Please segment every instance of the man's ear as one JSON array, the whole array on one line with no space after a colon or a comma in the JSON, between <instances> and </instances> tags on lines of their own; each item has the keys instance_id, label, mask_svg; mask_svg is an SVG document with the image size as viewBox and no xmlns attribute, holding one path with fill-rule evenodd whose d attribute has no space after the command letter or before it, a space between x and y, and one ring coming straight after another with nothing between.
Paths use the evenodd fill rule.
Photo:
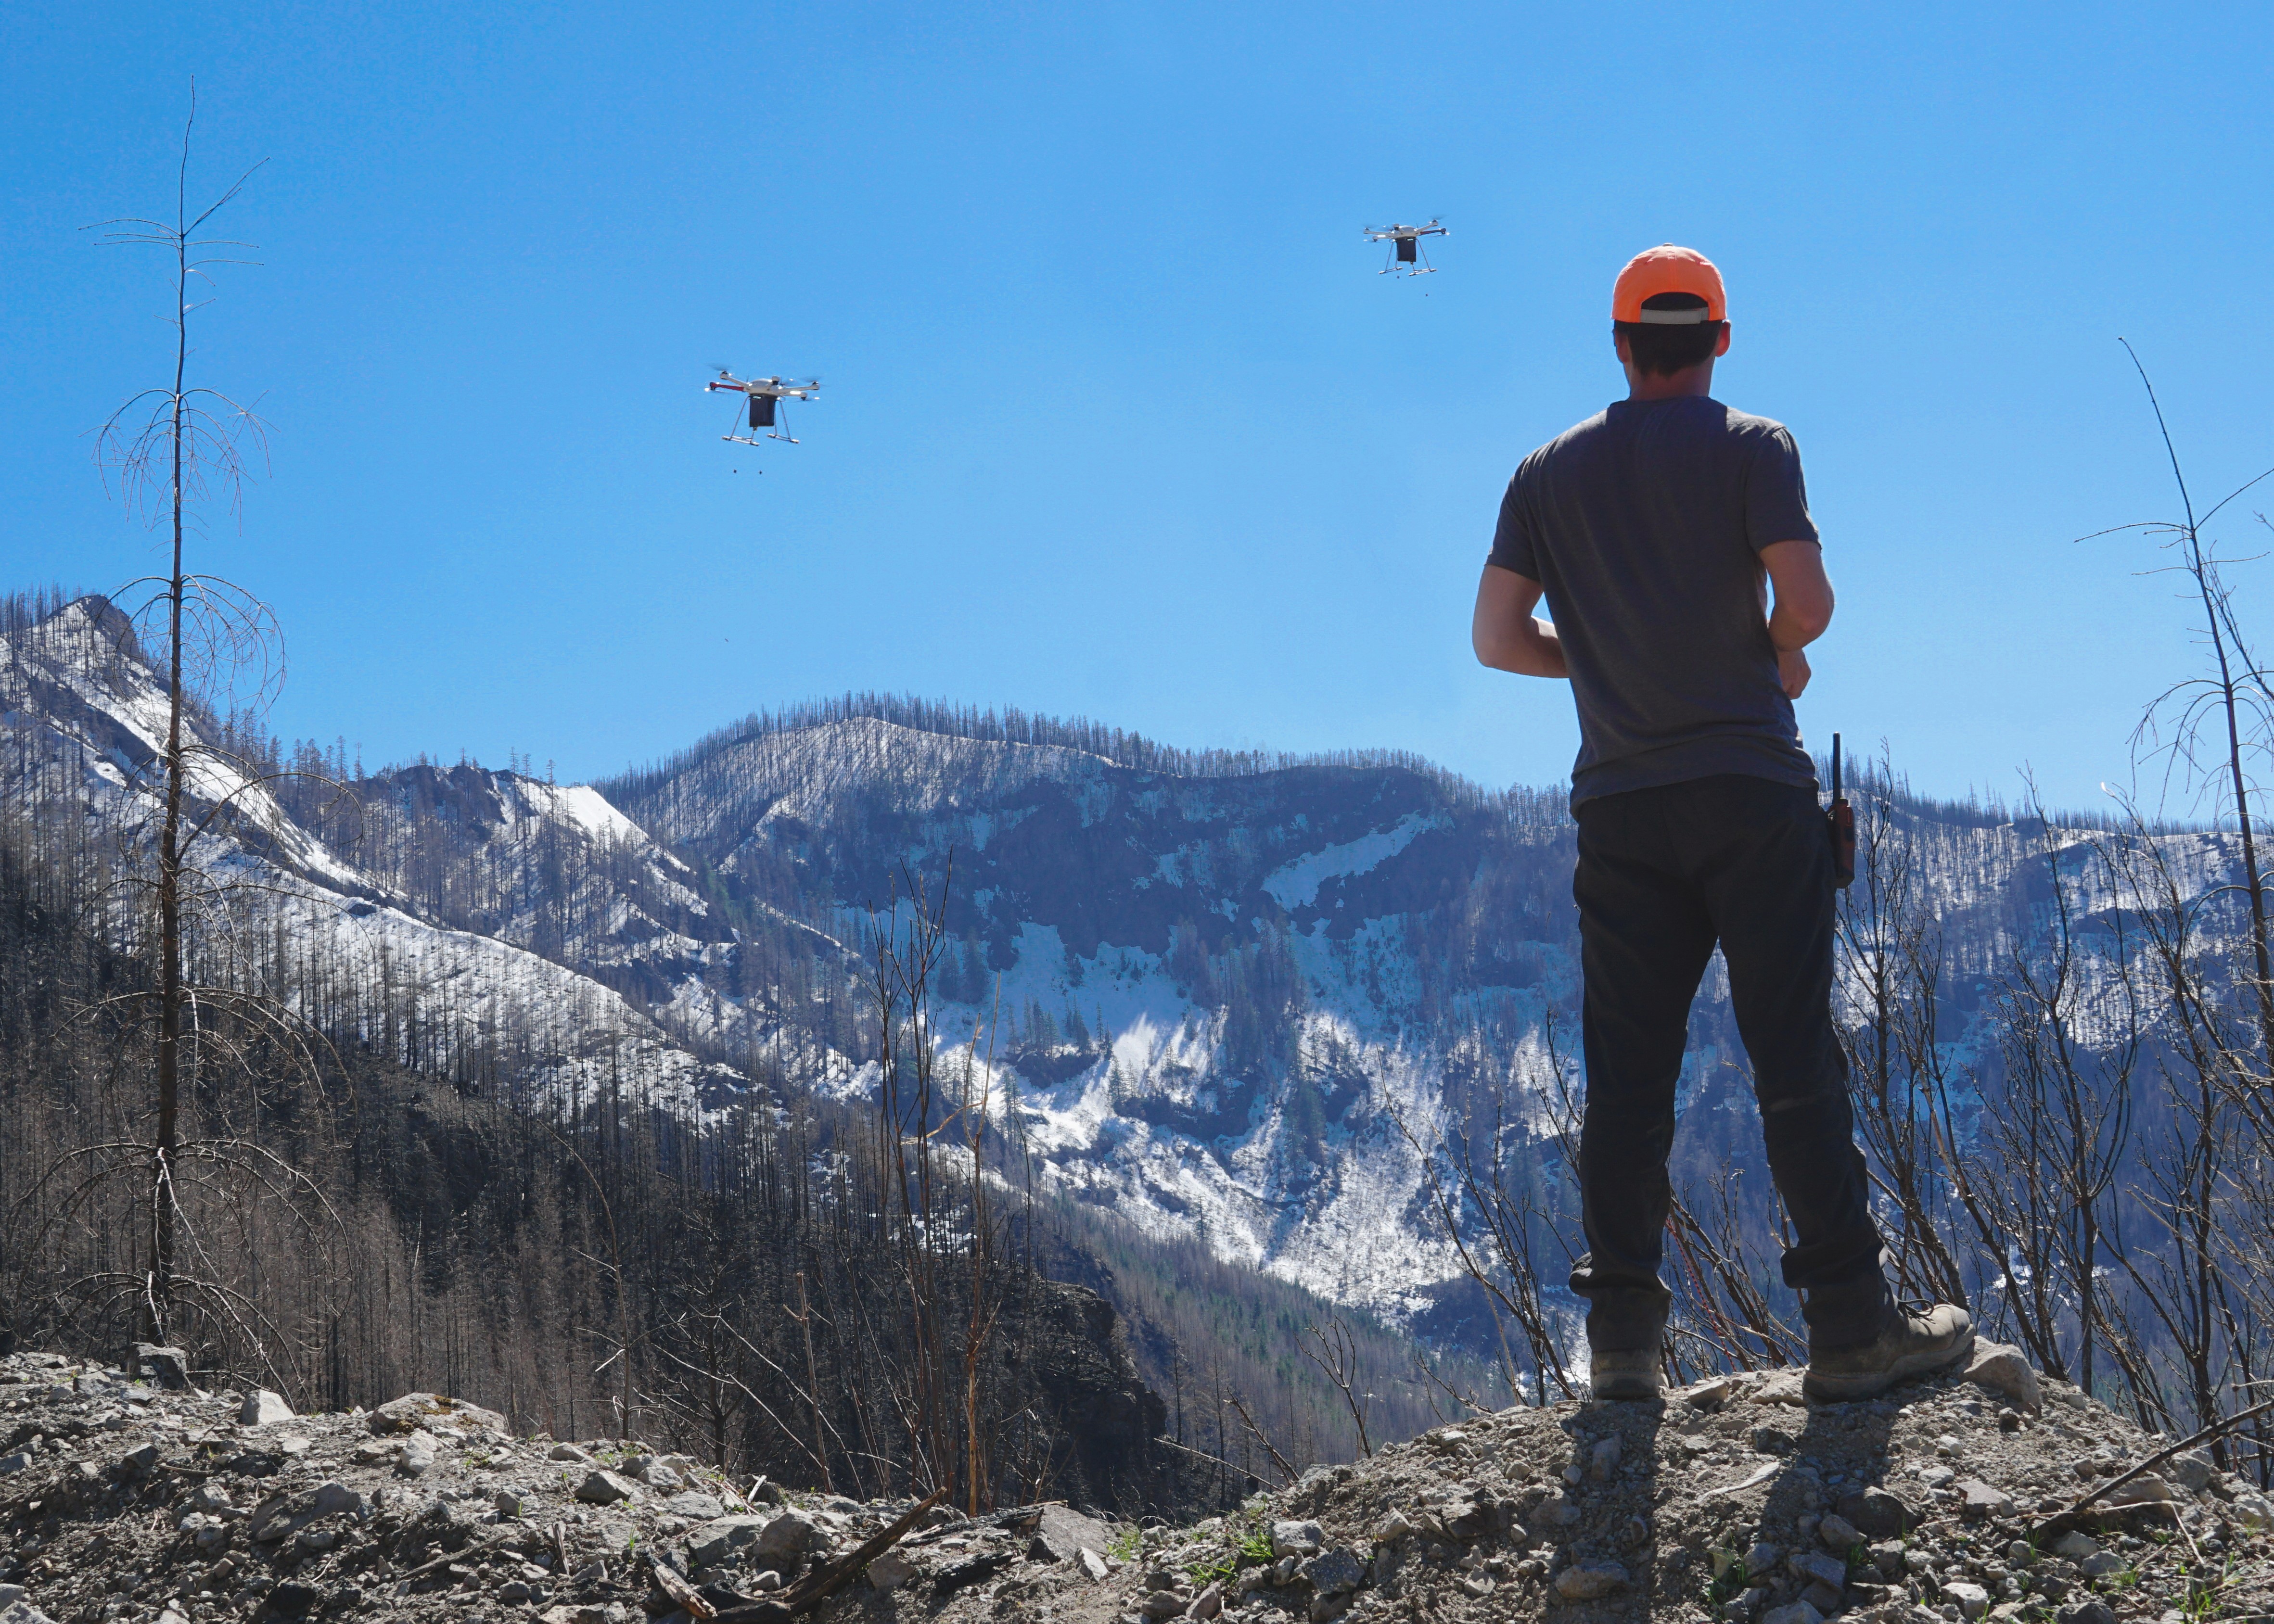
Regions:
<instances>
[{"instance_id":1,"label":"man's ear","mask_svg":"<svg viewBox=\"0 0 2274 1624\"><path fill-rule=\"evenodd\" d=\"M1721 324L1721 330L1713 352L1716 358L1727 355L1730 344L1731 330L1730 325L1726 321Z\"/></svg>"},{"instance_id":2,"label":"man's ear","mask_svg":"<svg viewBox=\"0 0 2274 1624\"><path fill-rule=\"evenodd\" d=\"M1630 348L1628 337L1618 330L1615 324L1613 333L1615 355L1623 366L1631 364Z\"/></svg>"}]
</instances>

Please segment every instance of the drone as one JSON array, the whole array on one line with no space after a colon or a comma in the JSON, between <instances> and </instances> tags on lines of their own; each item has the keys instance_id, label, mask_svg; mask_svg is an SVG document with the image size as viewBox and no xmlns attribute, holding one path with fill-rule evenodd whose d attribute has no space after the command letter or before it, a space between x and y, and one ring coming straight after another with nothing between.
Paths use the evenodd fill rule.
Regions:
<instances>
[{"instance_id":1,"label":"drone","mask_svg":"<svg viewBox=\"0 0 2274 1624\"><path fill-rule=\"evenodd\" d=\"M720 437L726 441L756 447L761 443L755 432L766 430L764 438L795 444L801 442L787 432L787 423L778 423L778 403L787 399L812 400L820 387L818 380L796 380L773 377L747 380L736 379L726 367L719 367L719 378L704 385L705 390L742 393L748 399L747 425L750 433L730 433Z\"/></svg>"},{"instance_id":2,"label":"drone","mask_svg":"<svg viewBox=\"0 0 2274 1624\"><path fill-rule=\"evenodd\" d=\"M1393 224L1384 228L1363 228L1368 242L1390 242L1393 245L1391 259L1386 262L1381 274L1397 274L1401 267L1409 267L1402 273L1407 275L1431 274L1437 268L1430 265L1419 240L1429 236L1449 235L1434 216L1424 225Z\"/></svg>"}]
</instances>

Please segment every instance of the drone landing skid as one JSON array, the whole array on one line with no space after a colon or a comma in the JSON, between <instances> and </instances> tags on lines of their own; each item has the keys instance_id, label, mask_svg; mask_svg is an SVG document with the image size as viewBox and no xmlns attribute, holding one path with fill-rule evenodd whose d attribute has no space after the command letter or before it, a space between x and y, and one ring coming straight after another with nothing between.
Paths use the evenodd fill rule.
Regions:
<instances>
[{"instance_id":1,"label":"drone landing skid","mask_svg":"<svg viewBox=\"0 0 2274 1624\"><path fill-rule=\"evenodd\" d=\"M802 442L786 434L775 433L761 437L731 434L720 437L723 441L760 447L769 440L792 444L798 444Z\"/></svg>"}]
</instances>

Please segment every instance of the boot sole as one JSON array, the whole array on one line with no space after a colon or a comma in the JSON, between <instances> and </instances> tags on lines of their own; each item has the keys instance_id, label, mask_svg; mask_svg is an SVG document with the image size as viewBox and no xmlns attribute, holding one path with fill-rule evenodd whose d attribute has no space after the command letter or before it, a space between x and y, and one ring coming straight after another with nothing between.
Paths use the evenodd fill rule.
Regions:
<instances>
[{"instance_id":1,"label":"boot sole","mask_svg":"<svg viewBox=\"0 0 2274 1624\"><path fill-rule=\"evenodd\" d=\"M1615 1357L1590 1369L1590 1394L1596 1400L1623 1401L1652 1401L1661 1397L1662 1380L1654 1353L1630 1361Z\"/></svg>"},{"instance_id":2,"label":"boot sole","mask_svg":"<svg viewBox=\"0 0 2274 1624\"><path fill-rule=\"evenodd\" d=\"M1622 1377L1590 1382L1591 1397L1598 1401L1656 1401L1663 1395L1659 1381Z\"/></svg>"},{"instance_id":3,"label":"boot sole","mask_svg":"<svg viewBox=\"0 0 2274 1624\"><path fill-rule=\"evenodd\" d=\"M1976 1335L1971 1326L1959 1342L1951 1350L1926 1350L1900 1357L1885 1370L1846 1375L1820 1376L1811 1365L1803 1380L1803 1389L1805 1398L1826 1403L1852 1402L1878 1396L1899 1382L1945 1370L1969 1358L1976 1347Z\"/></svg>"}]
</instances>

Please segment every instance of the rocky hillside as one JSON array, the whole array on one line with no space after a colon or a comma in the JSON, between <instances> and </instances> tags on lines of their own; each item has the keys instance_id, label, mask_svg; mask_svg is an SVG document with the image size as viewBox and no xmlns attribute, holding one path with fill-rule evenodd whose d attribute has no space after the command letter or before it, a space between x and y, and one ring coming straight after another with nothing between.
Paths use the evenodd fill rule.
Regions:
<instances>
[{"instance_id":1,"label":"rocky hillside","mask_svg":"<svg viewBox=\"0 0 2274 1624\"><path fill-rule=\"evenodd\" d=\"M517 1439L493 1412L418 1393L364 1413L295 1417L273 1394L187 1390L166 1350L144 1350L134 1372L41 1352L0 1359L0 1619L10 1624L181 1624L218 1617L618 1624L636 1620L1329 1620L1337 1618L1657 1620L1809 1624L1835 1614L1879 1624L1941 1620L2242 1620L2274 1615L2274 1502L2198 1451L2178 1453L2005 1350L1984 1345L1967 1373L1917 1383L1869 1403L1809 1405L1792 1371L1716 1379L1648 1404L1568 1403L1480 1416L1251 1500L1240 1512L1181 1529L1117 1523L1060 1503L969 1516L910 1500L864 1503L720 1476L632 1440Z\"/></svg>"}]
</instances>

